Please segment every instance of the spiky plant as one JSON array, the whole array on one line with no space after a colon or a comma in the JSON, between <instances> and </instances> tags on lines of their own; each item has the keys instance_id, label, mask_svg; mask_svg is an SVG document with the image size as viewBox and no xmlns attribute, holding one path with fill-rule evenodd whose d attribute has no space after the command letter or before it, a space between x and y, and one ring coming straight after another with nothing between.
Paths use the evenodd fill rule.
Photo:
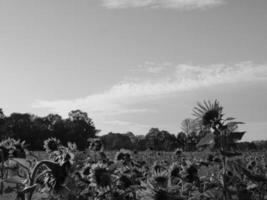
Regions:
<instances>
[{"instance_id":1,"label":"spiky plant","mask_svg":"<svg viewBox=\"0 0 267 200\"><path fill-rule=\"evenodd\" d=\"M232 120L236 119L231 117L224 119L223 118L223 108L217 100L213 101L215 102L207 101L203 101L203 103L198 102L196 107L193 110L193 114L203 127L211 129L213 134L206 134L199 143L202 146L212 144L223 149L226 149L235 143L236 140L240 140L244 134L246 132L240 132L236 131L237 127L237 125L242 124L244 123L240 122L236 122Z\"/></svg>"},{"instance_id":2,"label":"spiky plant","mask_svg":"<svg viewBox=\"0 0 267 200\"><path fill-rule=\"evenodd\" d=\"M223 108L217 100L213 101L215 102L207 101L203 101L203 103L198 102L196 107L195 107L193 111L193 115L201 122L203 126L215 127L220 124L223 116L222 112Z\"/></svg>"},{"instance_id":3,"label":"spiky plant","mask_svg":"<svg viewBox=\"0 0 267 200\"><path fill-rule=\"evenodd\" d=\"M226 185L227 181L227 172L226 159L230 157L238 156L242 153L228 151L230 146L230 145L234 144L236 140L240 140L245 132L236 132L237 126L239 124L243 124L240 122L234 122L234 118L230 117L223 120L223 108L217 100L213 102L209 101L205 101L202 103L197 103L197 105L193 111L195 116L201 123L205 127L212 129L214 134L209 134L200 140L201 145L208 145L212 143L221 149L220 153L222 158L223 172L222 178L224 199L225 200L228 198L228 190Z\"/></svg>"}]
</instances>

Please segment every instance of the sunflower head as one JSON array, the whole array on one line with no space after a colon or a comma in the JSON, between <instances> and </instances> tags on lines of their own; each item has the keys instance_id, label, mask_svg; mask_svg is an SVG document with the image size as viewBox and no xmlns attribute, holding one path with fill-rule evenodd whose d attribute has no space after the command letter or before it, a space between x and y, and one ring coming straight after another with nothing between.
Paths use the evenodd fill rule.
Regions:
<instances>
[{"instance_id":1,"label":"sunflower head","mask_svg":"<svg viewBox=\"0 0 267 200\"><path fill-rule=\"evenodd\" d=\"M132 160L131 154L132 155L131 151L124 149L122 149L116 153L115 158L115 162L122 162L124 164L129 164Z\"/></svg>"},{"instance_id":2,"label":"sunflower head","mask_svg":"<svg viewBox=\"0 0 267 200\"><path fill-rule=\"evenodd\" d=\"M0 161L2 162L3 161L7 161L9 157L9 151L6 147L2 146L0 146Z\"/></svg>"},{"instance_id":3,"label":"sunflower head","mask_svg":"<svg viewBox=\"0 0 267 200\"><path fill-rule=\"evenodd\" d=\"M104 164L98 163L91 165L90 176L89 174L90 180L90 181L92 184L92 186L100 187L101 188L105 188L109 186L111 184L112 180L111 173L108 169L108 166Z\"/></svg>"},{"instance_id":4,"label":"sunflower head","mask_svg":"<svg viewBox=\"0 0 267 200\"><path fill-rule=\"evenodd\" d=\"M185 168L185 170L183 174L182 175L183 180L190 183L197 182L199 181L198 173L198 169L193 164Z\"/></svg>"},{"instance_id":5,"label":"sunflower head","mask_svg":"<svg viewBox=\"0 0 267 200\"><path fill-rule=\"evenodd\" d=\"M95 151L95 152L103 150L102 149L103 145L100 139L101 138L92 138L94 139L90 139L88 140L89 144L89 148L91 151Z\"/></svg>"},{"instance_id":6,"label":"sunflower head","mask_svg":"<svg viewBox=\"0 0 267 200\"><path fill-rule=\"evenodd\" d=\"M217 124L217 123L221 121L223 115L222 112L223 108L216 99L213 103L209 101L205 101L202 103L197 103L197 107L195 107L193 111L195 116L200 120L203 126L213 126Z\"/></svg>"},{"instance_id":7,"label":"sunflower head","mask_svg":"<svg viewBox=\"0 0 267 200\"><path fill-rule=\"evenodd\" d=\"M174 200L174 199L170 193L168 193L168 191L162 189L158 189L160 190L155 191L154 196L154 200Z\"/></svg>"},{"instance_id":8,"label":"sunflower head","mask_svg":"<svg viewBox=\"0 0 267 200\"><path fill-rule=\"evenodd\" d=\"M162 172L157 172L153 173L150 179L148 180L151 185L155 188L166 188L168 187L169 179L168 172L166 171L160 171Z\"/></svg>"},{"instance_id":9,"label":"sunflower head","mask_svg":"<svg viewBox=\"0 0 267 200\"><path fill-rule=\"evenodd\" d=\"M174 155L178 157L181 157L183 154L183 150L181 148L177 148L174 152Z\"/></svg>"},{"instance_id":10,"label":"sunflower head","mask_svg":"<svg viewBox=\"0 0 267 200\"><path fill-rule=\"evenodd\" d=\"M160 163L157 161L155 161L152 166L152 173L158 173L165 170L165 168L162 163Z\"/></svg>"},{"instance_id":11,"label":"sunflower head","mask_svg":"<svg viewBox=\"0 0 267 200\"><path fill-rule=\"evenodd\" d=\"M122 190L124 190L130 187L133 183L133 182L130 177L127 177L129 176L123 174L123 175L120 176L117 183L117 187Z\"/></svg>"},{"instance_id":12,"label":"sunflower head","mask_svg":"<svg viewBox=\"0 0 267 200\"><path fill-rule=\"evenodd\" d=\"M89 163L88 163L85 165L84 166L81 170L81 175L84 177L89 175L90 173L91 168L91 164Z\"/></svg>"},{"instance_id":13,"label":"sunflower head","mask_svg":"<svg viewBox=\"0 0 267 200\"><path fill-rule=\"evenodd\" d=\"M26 154L25 141L21 142L19 139L18 141L16 141L14 145L15 149L13 150L12 155L16 158L26 158Z\"/></svg>"},{"instance_id":14,"label":"sunflower head","mask_svg":"<svg viewBox=\"0 0 267 200\"><path fill-rule=\"evenodd\" d=\"M14 156L13 153L15 152L16 148L16 143L19 142L12 138L8 138L0 142L0 153L1 151L0 155L2 154L4 160L6 161L9 157L10 156ZM1 160L1 156L0 158Z\"/></svg>"},{"instance_id":15,"label":"sunflower head","mask_svg":"<svg viewBox=\"0 0 267 200\"><path fill-rule=\"evenodd\" d=\"M180 177L181 167L176 163L174 163L170 166L169 170L169 174L171 178L175 178Z\"/></svg>"},{"instance_id":16,"label":"sunflower head","mask_svg":"<svg viewBox=\"0 0 267 200\"><path fill-rule=\"evenodd\" d=\"M17 141L15 139L11 138L8 138L0 142L0 146L1 146L7 149L12 150L10 149L15 149L15 145Z\"/></svg>"},{"instance_id":17,"label":"sunflower head","mask_svg":"<svg viewBox=\"0 0 267 200\"><path fill-rule=\"evenodd\" d=\"M138 199L151 200L181 200L179 193L171 191L167 189L163 189L161 188L157 189L153 188L148 188L145 190L141 190L137 192Z\"/></svg>"},{"instance_id":18,"label":"sunflower head","mask_svg":"<svg viewBox=\"0 0 267 200\"><path fill-rule=\"evenodd\" d=\"M46 152L49 153L53 152L54 151L58 150L59 147L61 143L58 139L51 137L53 138L48 138L48 139L44 141L44 145L43 146Z\"/></svg>"}]
</instances>

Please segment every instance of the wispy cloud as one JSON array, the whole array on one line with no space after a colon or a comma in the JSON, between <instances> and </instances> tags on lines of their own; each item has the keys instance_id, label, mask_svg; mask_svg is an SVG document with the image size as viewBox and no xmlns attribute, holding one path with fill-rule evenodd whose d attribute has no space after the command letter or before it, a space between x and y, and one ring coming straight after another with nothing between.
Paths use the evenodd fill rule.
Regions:
<instances>
[{"instance_id":1,"label":"wispy cloud","mask_svg":"<svg viewBox=\"0 0 267 200\"><path fill-rule=\"evenodd\" d=\"M225 0L102 0L103 2L103 6L104 6L110 9L130 8L131 7L135 8L140 7L160 8L179 9L188 10L204 8L211 7L223 4Z\"/></svg>"},{"instance_id":2,"label":"wispy cloud","mask_svg":"<svg viewBox=\"0 0 267 200\"><path fill-rule=\"evenodd\" d=\"M102 132L105 133L110 132L108 131L112 130L112 132L116 132L125 133L129 131L134 131L136 135L137 134L145 134L152 126L150 125L137 123L128 121L120 120L107 120L102 122L101 122L97 125L100 125L101 129Z\"/></svg>"},{"instance_id":3,"label":"wispy cloud","mask_svg":"<svg viewBox=\"0 0 267 200\"><path fill-rule=\"evenodd\" d=\"M133 114L140 113L155 112L156 110L147 109L146 107L139 107L143 102L168 97L168 95L178 94L183 91L195 90L195 89L233 83L263 81L267 80L267 65L256 65L250 62L246 62L233 65L226 65L222 64L218 65L202 66L188 65L168 66L168 69L161 73L157 73L157 75L153 77L147 73L145 76L140 76L140 70L132 75L133 79L130 81L126 79L120 83L113 86L108 90L98 93L75 99L63 100L36 100L32 106L36 108L45 108L52 112L56 112L64 116L66 116L69 111L75 109L80 109L90 113L94 120L104 120L112 116L118 116L124 114Z\"/></svg>"}]
</instances>

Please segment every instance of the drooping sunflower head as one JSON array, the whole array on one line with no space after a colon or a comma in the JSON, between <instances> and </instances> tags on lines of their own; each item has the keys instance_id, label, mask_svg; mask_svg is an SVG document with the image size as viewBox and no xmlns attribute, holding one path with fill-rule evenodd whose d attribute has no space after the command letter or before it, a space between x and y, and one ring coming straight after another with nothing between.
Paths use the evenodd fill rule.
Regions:
<instances>
[{"instance_id":1,"label":"drooping sunflower head","mask_svg":"<svg viewBox=\"0 0 267 200\"><path fill-rule=\"evenodd\" d=\"M202 103L197 103L197 107L195 107L193 111L193 115L198 118L201 122L203 126L210 126L217 125L215 124L221 121L223 115L222 112L223 108L216 99L213 103L210 101L205 101Z\"/></svg>"},{"instance_id":2,"label":"drooping sunflower head","mask_svg":"<svg viewBox=\"0 0 267 200\"><path fill-rule=\"evenodd\" d=\"M46 152L49 153L53 152L54 151L58 150L58 149L61 144L61 143L58 139L51 137L53 138L48 138L48 139L44 141L44 145L43 146Z\"/></svg>"},{"instance_id":3,"label":"drooping sunflower head","mask_svg":"<svg viewBox=\"0 0 267 200\"><path fill-rule=\"evenodd\" d=\"M108 187L111 184L112 180L111 173L108 169L108 166L104 164L98 163L91 165L90 173L89 178L90 176L90 181L92 184L90 185L102 188Z\"/></svg>"}]
</instances>

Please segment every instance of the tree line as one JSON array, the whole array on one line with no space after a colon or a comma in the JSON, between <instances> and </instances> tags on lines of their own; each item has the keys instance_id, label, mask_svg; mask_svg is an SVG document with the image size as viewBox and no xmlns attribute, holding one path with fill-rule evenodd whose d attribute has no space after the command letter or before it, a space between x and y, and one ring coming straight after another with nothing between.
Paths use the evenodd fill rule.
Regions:
<instances>
[{"instance_id":1,"label":"tree line","mask_svg":"<svg viewBox=\"0 0 267 200\"><path fill-rule=\"evenodd\" d=\"M123 133L113 133L111 132L105 135L98 136L100 130L96 129L92 119L88 117L87 113L80 110L74 110L69 112L68 116L65 120L59 114L50 114L44 117L39 117L39 116L27 113L13 113L8 116L5 115L2 109L0 109L0 141L9 137L26 141L30 150L43 150L43 141L51 137L54 137L61 140L64 145L69 141L75 142L80 150L83 150L88 147L88 138L100 137L106 151L107 150L118 150L123 148L140 151L150 150L161 151L172 151L178 148L180 148L186 151L193 151L197 149L197 145L201 139L207 134L208 130L199 130L195 121L191 119L185 119L180 126L181 131L176 134L172 134L165 130L161 130L157 128L152 128L144 135L135 135L131 132ZM267 148L267 143L262 142L260 143L245 142L243 143L239 143L240 148L245 149L254 149L258 148L257 145L262 149Z\"/></svg>"}]
</instances>

